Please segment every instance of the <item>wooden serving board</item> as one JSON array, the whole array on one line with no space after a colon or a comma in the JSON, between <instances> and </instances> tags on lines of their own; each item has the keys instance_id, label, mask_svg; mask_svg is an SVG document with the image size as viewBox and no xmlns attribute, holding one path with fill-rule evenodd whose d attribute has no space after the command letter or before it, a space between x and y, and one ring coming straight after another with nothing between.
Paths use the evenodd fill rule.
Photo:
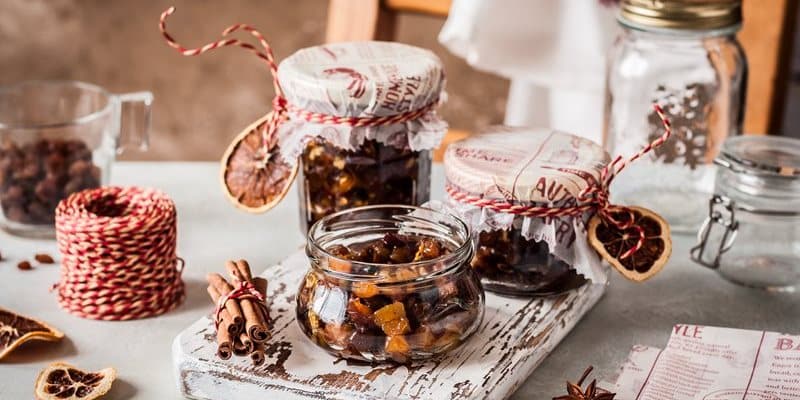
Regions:
<instances>
[{"instance_id":1,"label":"wooden serving board","mask_svg":"<svg viewBox=\"0 0 800 400\"><path fill-rule=\"evenodd\" d=\"M305 272L309 267L304 253L300 250L261 274L270 281L268 295L275 326L272 339L267 344L267 360L262 366L253 367L248 357L221 361L215 355L214 328L209 318L202 318L182 332L173 342L173 359L179 388L185 396L195 399L281 399L396 399L401 400L506 398L521 384L603 294L606 285L592 284L558 296L534 299L509 298L487 293L485 315L479 329L465 344L440 358L409 366L385 365L353 365L335 358L319 348L303 335L295 319L295 293Z\"/></svg>"}]
</instances>

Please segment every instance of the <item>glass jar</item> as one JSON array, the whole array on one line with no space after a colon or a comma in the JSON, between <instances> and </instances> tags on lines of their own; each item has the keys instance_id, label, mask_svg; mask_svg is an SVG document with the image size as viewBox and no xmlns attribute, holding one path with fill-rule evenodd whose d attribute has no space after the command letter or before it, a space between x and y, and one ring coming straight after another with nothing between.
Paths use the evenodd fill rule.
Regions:
<instances>
[{"instance_id":1,"label":"glass jar","mask_svg":"<svg viewBox=\"0 0 800 400\"><path fill-rule=\"evenodd\" d=\"M467 228L462 221L450 215L425 208L394 205L359 207L330 215L320 220L309 230L306 250L311 266L299 288L296 312L302 331L318 345L335 356L369 362L390 361L401 363L424 359L449 351L465 341L479 326L484 310L484 296L479 279L468 265L474 252Z\"/></svg>"},{"instance_id":2,"label":"glass jar","mask_svg":"<svg viewBox=\"0 0 800 400\"><path fill-rule=\"evenodd\" d=\"M696 262L717 270L724 278L743 285L773 290L794 290L800 282L800 140L779 137L744 136L727 140L716 162L719 166L715 190L708 207L708 218L699 233L699 243L692 251L692 257Z\"/></svg>"},{"instance_id":3,"label":"glass jar","mask_svg":"<svg viewBox=\"0 0 800 400\"><path fill-rule=\"evenodd\" d=\"M280 126L279 139L281 152L286 160L300 160L299 187L301 226L304 233L316 221L329 214L355 207L374 204L394 204L419 205L429 200L431 159L430 150L437 147L448 127L437 115L435 109L442 99L445 80L441 62L433 52L404 44L385 42L353 42L330 44L302 49L284 60L279 67L278 78L288 104L288 120ZM387 122L371 126L350 126L350 118L385 118ZM307 112L320 113L330 117L323 121L307 117Z\"/></svg>"},{"instance_id":4,"label":"glass jar","mask_svg":"<svg viewBox=\"0 0 800 400\"><path fill-rule=\"evenodd\" d=\"M122 130L127 140L146 147L152 94L148 92L114 95L100 87L85 83L72 81L30 81L0 88L0 211L0 223L5 230L18 235L37 237L54 237L55 208L62 199L75 192L107 184L111 165L117 151L124 147L119 143Z\"/></svg>"},{"instance_id":5,"label":"glass jar","mask_svg":"<svg viewBox=\"0 0 800 400\"><path fill-rule=\"evenodd\" d=\"M713 188L715 169L712 163L724 139L741 133L745 100L747 65L745 55L735 35L741 25L741 0L678 0L667 2L655 2L648 0L623 0L618 20L623 29L610 52L607 74L607 94L604 139L607 150L612 154L626 156L631 155L661 135L663 128L659 117L650 105L656 102L663 108L673 127L672 137L645 157L625 169L611 189L614 203L642 205L667 218L674 232L695 232L703 220L706 201Z\"/></svg>"},{"instance_id":6,"label":"glass jar","mask_svg":"<svg viewBox=\"0 0 800 400\"><path fill-rule=\"evenodd\" d=\"M593 211L588 210L577 215L544 218L520 214L512 206L523 206L555 209L579 205L578 196L585 188L596 184L601 170L609 161L609 156L598 144L570 134L544 129L493 127L488 131L451 144L447 148L444 158L447 196L445 205L470 226L477 248L470 265L480 276L485 290L520 296L544 296L560 293L581 286L589 279L597 283L606 281L605 271L598 256L588 245L585 225Z\"/></svg>"}]
</instances>

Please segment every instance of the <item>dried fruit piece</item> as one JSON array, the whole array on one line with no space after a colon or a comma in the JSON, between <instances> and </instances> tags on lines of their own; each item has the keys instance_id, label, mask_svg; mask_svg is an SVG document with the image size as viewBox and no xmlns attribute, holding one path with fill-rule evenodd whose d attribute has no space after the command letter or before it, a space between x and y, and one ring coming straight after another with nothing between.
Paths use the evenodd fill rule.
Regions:
<instances>
[{"instance_id":1,"label":"dried fruit piece","mask_svg":"<svg viewBox=\"0 0 800 400\"><path fill-rule=\"evenodd\" d=\"M444 253L442 247L441 242L435 239L431 238L424 238L419 242L419 246L413 260L414 262L426 260L431 260L436 258L440 256Z\"/></svg>"},{"instance_id":2,"label":"dried fruit piece","mask_svg":"<svg viewBox=\"0 0 800 400\"><path fill-rule=\"evenodd\" d=\"M227 149L222 159L221 177L224 191L228 198L239 208L251 213L261 213L267 211L273 207L286 195L297 172L298 167L288 165L279 155L277 146L266 152L263 145L262 128L272 114L268 114L249 126L237 136Z\"/></svg>"},{"instance_id":3,"label":"dried fruit piece","mask_svg":"<svg viewBox=\"0 0 800 400\"><path fill-rule=\"evenodd\" d=\"M31 340L56 341L60 340L64 335L59 331L39 321L13 313L13 312L0 308L0 360L15 349L24 343Z\"/></svg>"},{"instance_id":4,"label":"dried fruit piece","mask_svg":"<svg viewBox=\"0 0 800 400\"><path fill-rule=\"evenodd\" d=\"M388 336L401 335L410 332L410 325L406 315L405 309L402 302L395 302L381 308L374 312L373 317L375 322Z\"/></svg>"},{"instance_id":5,"label":"dried fruit piece","mask_svg":"<svg viewBox=\"0 0 800 400\"><path fill-rule=\"evenodd\" d=\"M326 342L331 345L341 348L345 348L349 343L353 331L352 327L345 324L332 324L326 324L324 330L323 335Z\"/></svg>"},{"instance_id":6,"label":"dried fruit piece","mask_svg":"<svg viewBox=\"0 0 800 400\"><path fill-rule=\"evenodd\" d=\"M624 276L632 281L641 282L653 276L663 268L671 255L672 247L669 225L661 216L645 208L632 206L622 210L612 212L612 216L617 219L622 220L633 218L632 226L622 231L612 224L605 222L599 215L595 215L590 221L588 226L590 243L598 253ZM645 239L641 248L627 257L621 258L625 253L636 245L639 239L637 227L643 230Z\"/></svg>"},{"instance_id":7,"label":"dried fruit piece","mask_svg":"<svg viewBox=\"0 0 800 400\"><path fill-rule=\"evenodd\" d=\"M17 268L21 270L28 270L32 269L32 266L30 262L26 260L23 260L17 264Z\"/></svg>"},{"instance_id":8,"label":"dried fruit piece","mask_svg":"<svg viewBox=\"0 0 800 400\"><path fill-rule=\"evenodd\" d=\"M406 339L402 336L389 336L387 339L385 349L388 354L396 361L402 363L407 361L409 357L410 353L410 347Z\"/></svg>"},{"instance_id":9,"label":"dried fruit piece","mask_svg":"<svg viewBox=\"0 0 800 400\"><path fill-rule=\"evenodd\" d=\"M355 295L361 298L370 298L375 296L379 294L380 290L376 284L369 282L365 282L360 281L353 283L352 290Z\"/></svg>"},{"instance_id":10,"label":"dried fruit piece","mask_svg":"<svg viewBox=\"0 0 800 400\"><path fill-rule=\"evenodd\" d=\"M109 391L116 376L116 371L112 368L106 368L96 372L87 372L65 363L57 362L50 365L41 371L36 381L35 393L37 400L90 400L100 398Z\"/></svg>"},{"instance_id":11,"label":"dried fruit piece","mask_svg":"<svg viewBox=\"0 0 800 400\"><path fill-rule=\"evenodd\" d=\"M39 253L34 256L34 259L38 262L42 264L54 264L55 262L52 256L49 255L44 253Z\"/></svg>"}]
</instances>

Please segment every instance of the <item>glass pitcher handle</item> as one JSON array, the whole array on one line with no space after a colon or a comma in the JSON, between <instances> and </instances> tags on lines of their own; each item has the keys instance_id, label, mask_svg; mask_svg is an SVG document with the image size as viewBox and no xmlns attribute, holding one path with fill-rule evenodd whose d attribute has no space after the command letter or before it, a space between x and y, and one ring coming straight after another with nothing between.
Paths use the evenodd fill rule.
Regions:
<instances>
[{"instance_id":1,"label":"glass pitcher handle","mask_svg":"<svg viewBox=\"0 0 800 400\"><path fill-rule=\"evenodd\" d=\"M117 152L120 153L130 148L136 148L141 151L147 150L149 143L149 134L151 126L151 108L154 97L152 93L147 91L143 91L116 95L120 109L120 138L117 148Z\"/></svg>"}]
</instances>

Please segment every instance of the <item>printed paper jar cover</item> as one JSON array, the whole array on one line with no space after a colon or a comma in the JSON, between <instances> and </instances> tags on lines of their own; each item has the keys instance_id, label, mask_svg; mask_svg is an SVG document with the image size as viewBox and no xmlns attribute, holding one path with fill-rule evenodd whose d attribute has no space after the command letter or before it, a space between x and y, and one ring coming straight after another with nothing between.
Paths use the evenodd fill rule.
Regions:
<instances>
[{"instance_id":1,"label":"printed paper jar cover","mask_svg":"<svg viewBox=\"0 0 800 400\"><path fill-rule=\"evenodd\" d=\"M603 167L610 161L610 157L601 146L594 142L574 135L549 129L494 127L486 132L451 144L445 154L444 160L447 182L458 189L484 198L513 200L524 203L533 203L563 206L573 202L579 193L597 180Z\"/></svg>"},{"instance_id":2,"label":"printed paper jar cover","mask_svg":"<svg viewBox=\"0 0 800 400\"><path fill-rule=\"evenodd\" d=\"M444 92L445 78L441 62L431 51L399 43L373 42L340 43L311 47L299 50L279 65L278 78L285 97L290 105L308 111L342 117L381 117L398 115L418 110L435 103L442 103L446 96ZM319 137L339 148L356 151L365 140L374 140L382 144L419 151L437 148L447 130L447 123L439 117L434 108L409 121L377 126L351 126L343 124L312 123L290 111L287 120L279 128L278 135L282 159L293 166L309 140Z\"/></svg>"},{"instance_id":3,"label":"printed paper jar cover","mask_svg":"<svg viewBox=\"0 0 800 400\"><path fill-rule=\"evenodd\" d=\"M431 51L408 45L391 42L366 41L329 44L301 49L282 61L279 66L278 78L285 96L290 103L305 110L339 116L380 116L395 115L421 108L440 98L445 84L445 79L440 59Z\"/></svg>"}]
</instances>

